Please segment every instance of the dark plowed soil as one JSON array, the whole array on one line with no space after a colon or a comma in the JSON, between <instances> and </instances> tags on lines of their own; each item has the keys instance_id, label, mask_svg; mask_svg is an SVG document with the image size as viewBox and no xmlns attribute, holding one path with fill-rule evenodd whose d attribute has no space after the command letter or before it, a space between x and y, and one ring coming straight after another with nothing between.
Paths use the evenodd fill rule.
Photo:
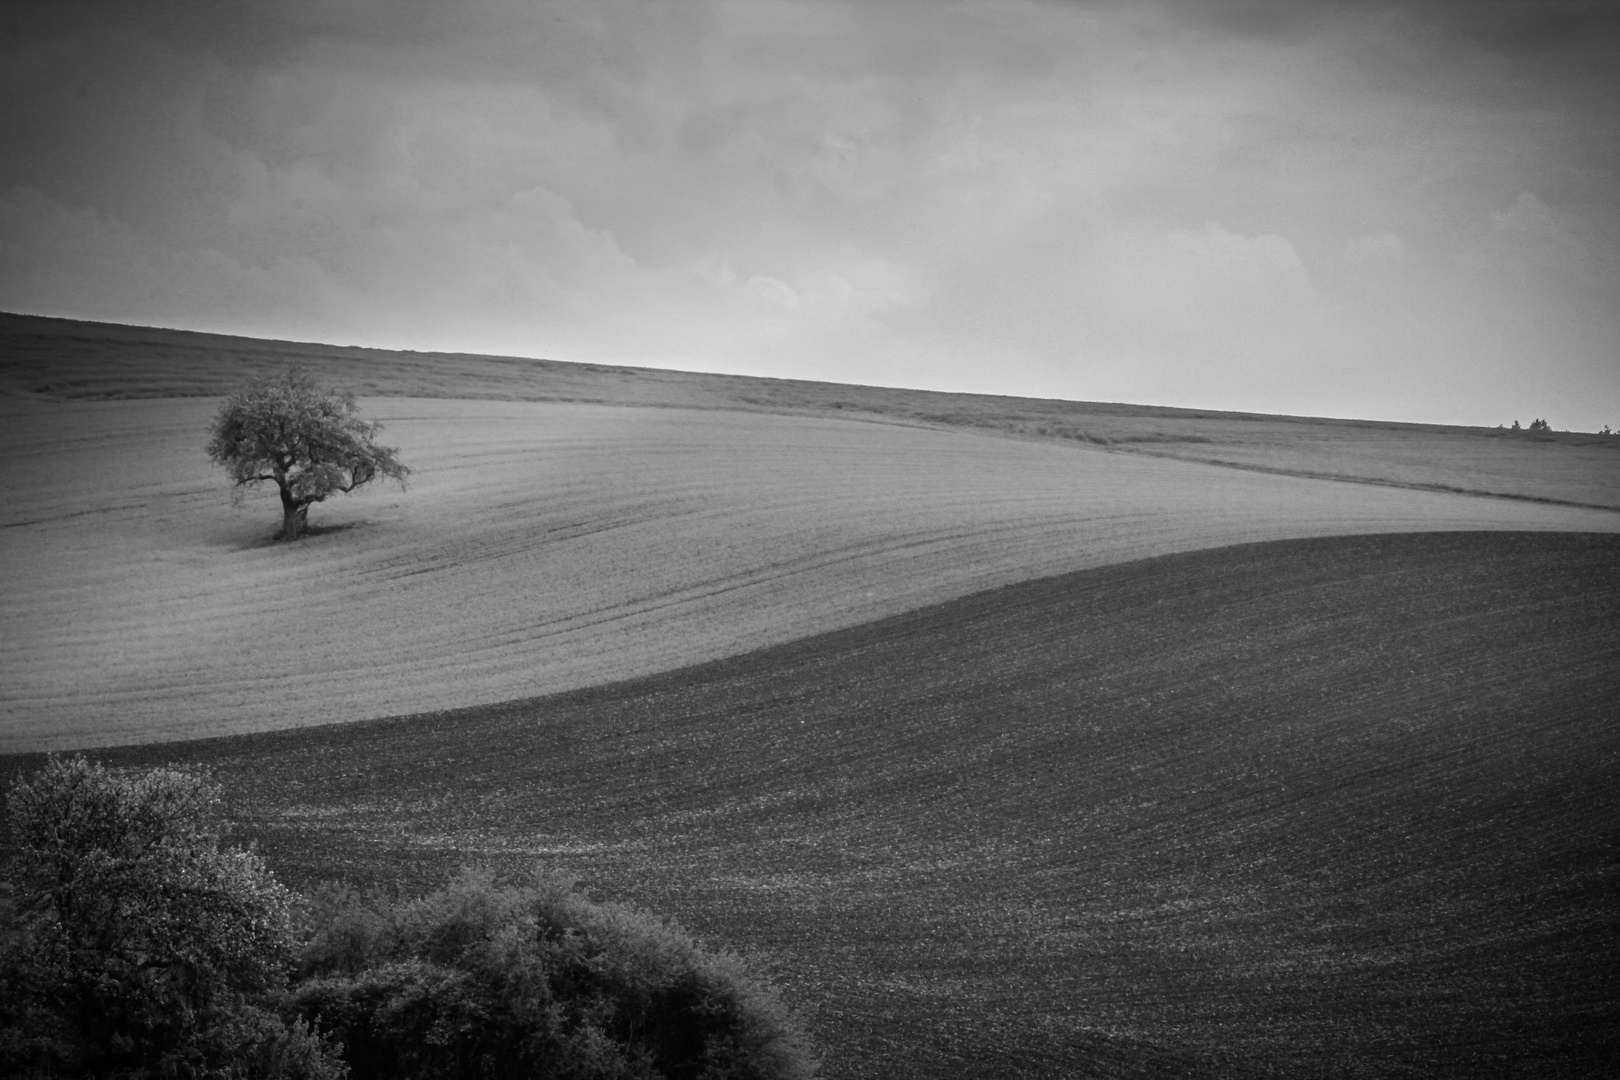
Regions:
<instances>
[{"instance_id":1,"label":"dark plowed soil","mask_svg":"<svg viewBox=\"0 0 1620 1080\"><path fill-rule=\"evenodd\" d=\"M477 710L132 751L110 757L211 763L283 877L425 881L468 859L533 859L577 873L589 891L672 912L701 935L773 954L779 977L825 1046L830 1076L1605 1076L1620 1057L1620 537L1476 533L1385 536L1264 544L1174 556L1017 585L863 627L633 683Z\"/></svg>"}]
</instances>

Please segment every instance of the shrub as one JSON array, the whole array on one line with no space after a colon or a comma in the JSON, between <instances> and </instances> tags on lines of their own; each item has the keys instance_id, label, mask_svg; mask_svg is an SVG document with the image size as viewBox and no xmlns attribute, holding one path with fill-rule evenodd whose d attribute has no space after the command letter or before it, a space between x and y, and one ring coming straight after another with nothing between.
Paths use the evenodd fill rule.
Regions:
<instances>
[{"instance_id":1,"label":"shrub","mask_svg":"<svg viewBox=\"0 0 1620 1080\"><path fill-rule=\"evenodd\" d=\"M561 1080L803 1080L817 1071L803 1039L773 992L734 955L704 950L672 923L626 906L592 903L564 881L544 875L504 882L487 872L466 872L436 893L403 902L333 886L302 902L277 882L255 854L222 843L218 791L203 777L172 769L119 773L83 760L50 759L32 779L16 781L9 793L11 843L18 851L0 894L0 1075L257 1080L534 1077Z\"/></svg>"},{"instance_id":2,"label":"shrub","mask_svg":"<svg viewBox=\"0 0 1620 1080\"><path fill-rule=\"evenodd\" d=\"M288 895L252 853L220 844L217 791L203 778L167 768L139 774L115 773L82 758L52 759L30 780L17 779L9 793L10 839L19 852L12 861L9 903L0 915L0 1070L12 1076L339 1077L342 1073L318 1035L301 1019L285 1024L272 1008L285 987L294 942Z\"/></svg>"},{"instance_id":3,"label":"shrub","mask_svg":"<svg viewBox=\"0 0 1620 1080\"><path fill-rule=\"evenodd\" d=\"M592 903L558 879L540 876L503 884L488 872L465 872L445 888L402 905L331 888L312 902L313 929L299 961L305 977L293 999L301 1014L342 1039L354 1079L418 1077L669 1078L673 1080L791 1079L812 1077L817 1070L804 1041L776 996L735 955L704 951L673 923L621 905Z\"/></svg>"}]
</instances>

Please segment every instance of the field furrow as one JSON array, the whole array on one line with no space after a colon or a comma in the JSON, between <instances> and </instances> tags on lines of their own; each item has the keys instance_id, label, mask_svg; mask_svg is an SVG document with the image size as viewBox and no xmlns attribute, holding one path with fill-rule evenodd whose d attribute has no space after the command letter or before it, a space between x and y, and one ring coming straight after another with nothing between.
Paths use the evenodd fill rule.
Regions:
<instances>
[{"instance_id":1,"label":"field furrow","mask_svg":"<svg viewBox=\"0 0 1620 1080\"><path fill-rule=\"evenodd\" d=\"M1620 1048L1620 858L1620 536L1474 532L1303 540L1198 551L1010 585L880 621L641 680L450 713L117 751L114 762L188 761L212 767L277 871L300 884L331 877L423 887L470 861L577 874L592 892L669 912L714 941L766 952L828 1053L829 1076L917 1080L937 1077L1480 1078L1608 1077Z\"/></svg>"}]
</instances>

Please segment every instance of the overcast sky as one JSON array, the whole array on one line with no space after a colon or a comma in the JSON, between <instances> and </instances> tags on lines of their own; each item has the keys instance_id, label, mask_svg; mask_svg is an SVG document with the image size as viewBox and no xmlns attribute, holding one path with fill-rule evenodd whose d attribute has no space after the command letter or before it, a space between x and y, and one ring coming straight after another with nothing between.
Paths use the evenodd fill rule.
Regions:
<instances>
[{"instance_id":1,"label":"overcast sky","mask_svg":"<svg viewBox=\"0 0 1620 1080\"><path fill-rule=\"evenodd\" d=\"M331 342L499 353L946 389L1309 414L1492 424L1544 416L1560 429L1620 425L1620 6L1613 3L1142 2L534 2L190 0L88 4L7 2L0 27L0 309Z\"/></svg>"}]
</instances>

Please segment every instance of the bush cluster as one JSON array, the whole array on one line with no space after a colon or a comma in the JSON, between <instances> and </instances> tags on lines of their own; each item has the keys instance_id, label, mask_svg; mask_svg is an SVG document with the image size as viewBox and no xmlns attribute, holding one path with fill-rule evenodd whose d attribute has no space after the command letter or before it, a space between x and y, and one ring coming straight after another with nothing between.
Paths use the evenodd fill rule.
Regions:
<instances>
[{"instance_id":1,"label":"bush cluster","mask_svg":"<svg viewBox=\"0 0 1620 1080\"><path fill-rule=\"evenodd\" d=\"M0 903L0 1074L21 1077L240 1078L247 1080L540 1077L657 1080L799 1080L817 1071L806 1043L773 991L734 955L704 950L671 922L623 905L592 903L564 881L542 875L504 880L487 871L467 871L427 897L394 901L333 884L304 899L283 888L254 854L222 843L218 792L202 777L171 769L122 774L83 760L52 759L30 780L18 779L9 792L12 857Z\"/></svg>"},{"instance_id":2,"label":"bush cluster","mask_svg":"<svg viewBox=\"0 0 1620 1080\"><path fill-rule=\"evenodd\" d=\"M141 774L116 774L80 759L50 761L32 782L15 782L8 798L13 857L8 868L9 903L0 922L0 1075L164 1077L262 1076L324 1078L342 1075L329 1046L301 1019L275 1010L295 944L292 897L253 854L220 843L219 794L204 778L165 768Z\"/></svg>"},{"instance_id":3,"label":"bush cluster","mask_svg":"<svg viewBox=\"0 0 1620 1080\"><path fill-rule=\"evenodd\" d=\"M631 908L590 902L562 881L542 876L504 883L487 871L469 871L428 897L401 904L376 903L345 889L316 896L316 930L303 949L293 1007L346 1045L353 1080L405 1077L465 1077L742 1078L808 1077L814 1073L804 1045L775 995L733 955L703 951L674 924Z\"/></svg>"}]
</instances>

